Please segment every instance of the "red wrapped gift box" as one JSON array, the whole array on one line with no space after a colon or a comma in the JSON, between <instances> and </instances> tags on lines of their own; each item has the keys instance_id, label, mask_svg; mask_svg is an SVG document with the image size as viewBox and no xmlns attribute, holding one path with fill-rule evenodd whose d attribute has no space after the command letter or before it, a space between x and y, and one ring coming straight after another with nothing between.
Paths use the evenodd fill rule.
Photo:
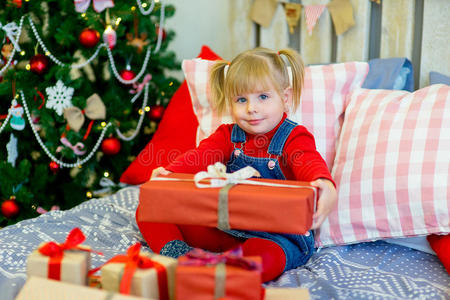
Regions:
<instances>
[{"instance_id":1,"label":"red wrapped gift box","mask_svg":"<svg viewBox=\"0 0 450 300\"><path fill-rule=\"evenodd\" d=\"M151 222L209 226L224 229L235 229L300 234L305 234L311 227L317 193L316 189L307 182L285 180L251 179L251 181L261 184L274 184L278 186L255 185L243 183L212 188L200 188L196 187L193 174L180 174L174 173L164 178L158 178L144 183L140 188L140 200L137 218L138 222Z\"/></svg>"},{"instance_id":2,"label":"red wrapped gift box","mask_svg":"<svg viewBox=\"0 0 450 300\"><path fill-rule=\"evenodd\" d=\"M179 258L176 273L176 300L191 299L201 300L214 299L241 300L260 300L262 295L261 276L261 257L243 257L241 248L220 254L214 254L198 249L193 250L186 255Z\"/></svg>"}]
</instances>

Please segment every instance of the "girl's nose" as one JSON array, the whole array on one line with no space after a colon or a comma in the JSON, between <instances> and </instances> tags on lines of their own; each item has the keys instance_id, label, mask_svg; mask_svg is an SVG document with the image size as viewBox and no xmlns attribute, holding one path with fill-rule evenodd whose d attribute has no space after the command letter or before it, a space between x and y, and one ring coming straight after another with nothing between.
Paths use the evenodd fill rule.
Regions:
<instances>
[{"instance_id":1,"label":"girl's nose","mask_svg":"<svg viewBox=\"0 0 450 300\"><path fill-rule=\"evenodd\" d=\"M255 101L249 100L247 102L247 112L249 113L253 113L257 111L257 105Z\"/></svg>"}]
</instances>

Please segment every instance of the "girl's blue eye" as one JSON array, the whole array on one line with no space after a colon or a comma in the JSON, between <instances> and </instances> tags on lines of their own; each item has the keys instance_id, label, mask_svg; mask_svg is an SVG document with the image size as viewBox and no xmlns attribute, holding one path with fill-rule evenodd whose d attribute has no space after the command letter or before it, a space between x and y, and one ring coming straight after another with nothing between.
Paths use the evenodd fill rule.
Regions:
<instances>
[{"instance_id":1,"label":"girl's blue eye","mask_svg":"<svg viewBox=\"0 0 450 300\"><path fill-rule=\"evenodd\" d=\"M262 100L264 100L268 99L268 96L266 94L262 94L258 97Z\"/></svg>"},{"instance_id":2,"label":"girl's blue eye","mask_svg":"<svg viewBox=\"0 0 450 300\"><path fill-rule=\"evenodd\" d=\"M241 103L245 103L247 101L246 98L242 97L240 97L236 99L236 102Z\"/></svg>"}]
</instances>

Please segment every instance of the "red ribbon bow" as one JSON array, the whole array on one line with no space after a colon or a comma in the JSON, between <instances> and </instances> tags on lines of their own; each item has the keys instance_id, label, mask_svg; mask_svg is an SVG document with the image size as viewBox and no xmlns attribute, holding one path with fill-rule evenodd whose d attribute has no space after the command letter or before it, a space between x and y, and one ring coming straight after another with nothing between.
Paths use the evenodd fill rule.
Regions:
<instances>
[{"instance_id":1,"label":"red ribbon bow","mask_svg":"<svg viewBox=\"0 0 450 300\"><path fill-rule=\"evenodd\" d=\"M79 228L73 228L70 232L66 238L66 242L59 244L53 241L45 243L42 247L38 248L40 253L45 256L49 256L50 258L48 266L48 278L57 280L61 280L61 263L64 255L64 251L72 249L75 249L84 251L93 252L92 250L78 247L85 240L85 236ZM95 253L103 254L99 252Z\"/></svg>"},{"instance_id":2,"label":"red ribbon bow","mask_svg":"<svg viewBox=\"0 0 450 300\"><path fill-rule=\"evenodd\" d=\"M134 274L137 269L144 269L155 268L157 273L158 280L159 296L161 300L169 300L168 292L167 275L166 268L161 264L157 262L152 260L146 256L140 255L141 243L136 243L128 248L126 255L119 255L115 256L108 261L104 265L111 263L124 263L125 266L119 289L120 293L129 294L131 286L131 282ZM97 271L102 267L100 267L93 269L89 271L88 276L89 276Z\"/></svg>"},{"instance_id":3,"label":"red ribbon bow","mask_svg":"<svg viewBox=\"0 0 450 300\"><path fill-rule=\"evenodd\" d=\"M243 252L241 246L236 248L225 252L220 254L217 254L205 251L201 249L196 248L187 253L185 256L187 260L178 262L181 265L191 265L195 266L216 265L220 263L223 263L227 265L231 265L248 270L261 270L261 265L253 261L243 257Z\"/></svg>"}]
</instances>

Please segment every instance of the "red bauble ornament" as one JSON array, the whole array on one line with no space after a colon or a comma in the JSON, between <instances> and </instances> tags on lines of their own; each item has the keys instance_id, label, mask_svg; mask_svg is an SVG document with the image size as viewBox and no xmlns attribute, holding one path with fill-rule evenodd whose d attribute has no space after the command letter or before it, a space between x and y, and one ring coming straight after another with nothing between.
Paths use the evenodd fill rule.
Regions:
<instances>
[{"instance_id":1,"label":"red bauble ornament","mask_svg":"<svg viewBox=\"0 0 450 300\"><path fill-rule=\"evenodd\" d=\"M120 73L121 78L125 80L131 80L135 78L136 74L131 70L125 69L124 71L123 69Z\"/></svg>"},{"instance_id":2,"label":"red bauble ornament","mask_svg":"<svg viewBox=\"0 0 450 300\"><path fill-rule=\"evenodd\" d=\"M54 161L53 161L49 163L49 166L50 170L54 173L52 174L56 174L59 170L60 168L59 164Z\"/></svg>"},{"instance_id":3,"label":"red bauble ornament","mask_svg":"<svg viewBox=\"0 0 450 300\"><path fill-rule=\"evenodd\" d=\"M158 104L151 107L149 112L148 113L149 118L154 121L160 121L163 115L165 110L164 106Z\"/></svg>"},{"instance_id":4,"label":"red bauble ornament","mask_svg":"<svg viewBox=\"0 0 450 300\"><path fill-rule=\"evenodd\" d=\"M159 31L159 25L156 25L155 27L156 39L158 39ZM163 42L166 38L166 34L167 35L165 30L164 29L163 27L162 32L162 40Z\"/></svg>"},{"instance_id":5,"label":"red bauble ornament","mask_svg":"<svg viewBox=\"0 0 450 300\"><path fill-rule=\"evenodd\" d=\"M23 3L22 4L22 0L9 0L7 1L8 5L12 5L18 8L21 8Z\"/></svg>"},{"instance_id":6,"label":"red bauble ornament","mask_svg":"<svg viewBox=\"0 0 450 300\"><path fill-rule=\"evenodd\" d=\"M80 43L85 47L90 48L91 48L97 45L100 39L100 35L99 32L93 29L86 28L80 33L79 38Z\"/></svg>"},{"instance_id":7,"label":"red bauble ornament","mask_svg":"<svg viewBox=\"0 0 450 300\"><path fill-rule=\"evenodd\" d=\"M17 215L18 214L20 209L16 201L14 196L13 196L8 200L6 200L2 203L1 208L1 212L3 216L9 219Z\"/></svg>"},{"instance_id":8,"label":"red bauble ornament","mask_svg":"<svg viewBox=\"0 0 450 300\"><path fill-rule=\"evenodd\" d=\"M101 147L102 151L107 155L115 155L119 153L121 148L121 144L119 140L118 139L114 137L110 137L103 140Z\"/></svg>"},{"instance_id":9,"label":"red bauble ornament","mask_svg":"<svg viewBox=\"0 0 450 300\"><path fill-rule=\"evenodd\" d=\"M39 75L40 75L47 71L49 63L49 59L45 55L41 54L37 54L30 59L30 70L35 73Z\"/></svg>"}]
</instances>

